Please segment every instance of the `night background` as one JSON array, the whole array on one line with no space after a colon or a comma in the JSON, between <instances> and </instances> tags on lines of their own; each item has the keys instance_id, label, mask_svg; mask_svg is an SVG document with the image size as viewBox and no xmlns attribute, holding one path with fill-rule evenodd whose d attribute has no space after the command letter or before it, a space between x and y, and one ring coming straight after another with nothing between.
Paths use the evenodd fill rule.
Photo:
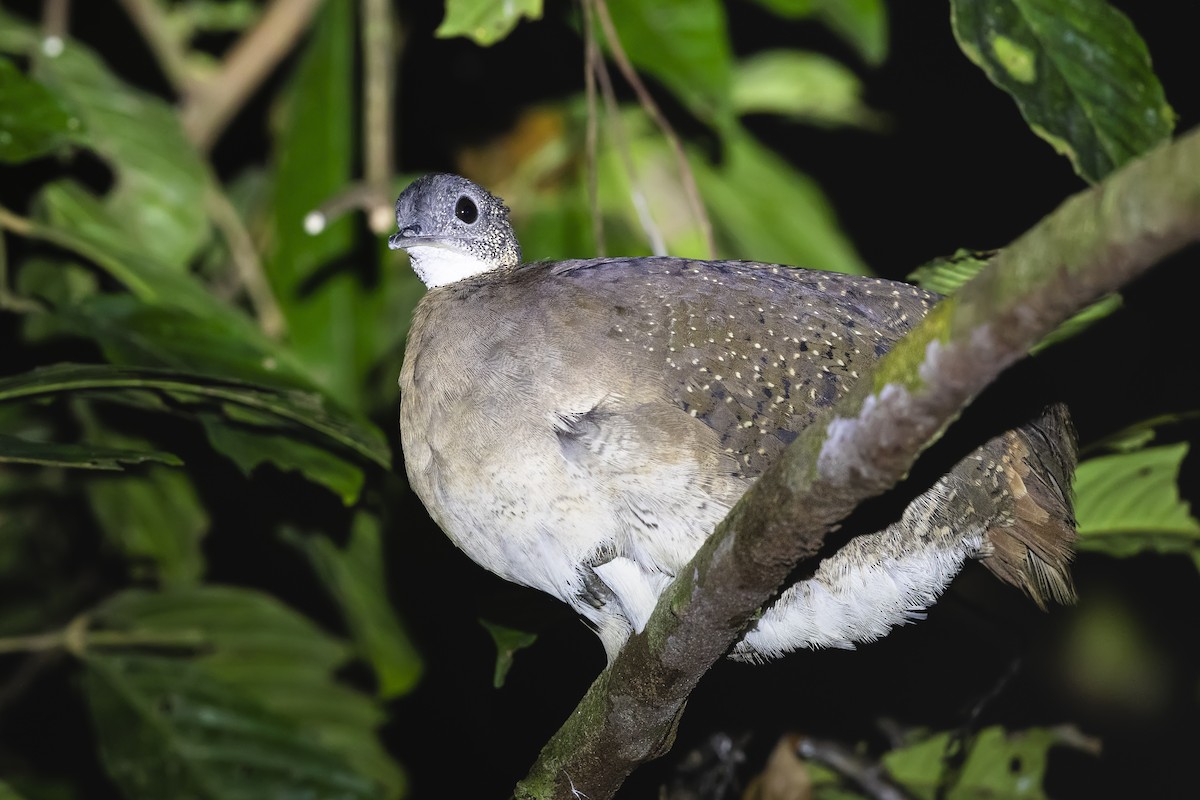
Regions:
<instances>
[{"instance_id":1,"label":"night background","mask_svg":"<svg viewBox=\"0 0 1200 800\"><path fill-rule=\"evenodd\" d=\"M238 797L506 797L606 663L597 637L556 600L505 582L469 562L430 521L402 475L396 385L408 316L423 288L365 215L426 171L461 172L508 201L527 259L594 256L583 145L583 45L579 4L555 0L492 46L436 35L444 4L398 1L389 8L398 33L391 145L373 166L362 145L365 61L357 27L372 4L327 0L213 141L190 154L200 224L103 216L69 191L57 200L45 189L69 181L89 198L111 198L123 170L103 126L43 132L47 143L20 157L0 149L0 206L20 218L3 225L0 382L58 363L164 368L194 376L193 390L95 383L13 401L0 383L0 446L16 439L174 454L184 465L125 462L124 473L72 468L42 454L30 464L0 457L0 798ZM783 735L806 733L875 759L933 732L1036 731L1052 740L1044 770L1005 759L1008 770L1037 778L1022 797L1186 796L1200 734L1199 527L1191 517L1159 525L1149 513L1144 527L1081 545L1073 571L1081 602L1046 613L972 563L925 619L855 651L800 652L762 667L719 662L691 697L672 752L633 773L620 797L740 797ZM1002 248L1088 183L1025 122L1012 99L959 49L946 2L886 3L886 58L823 17L776 13L805 3L733 1L694 4L725 19L734 60L777 49L821 52L861 79L865 126L750 112L729 124L652 68L642 75L688 149L723 257L870 271L895 280L954 251ZM1002 406L1035 391L1069 403L1085 459L1125 452L1101 443L1153 419L1153 448L1195 441L1194 244L1125 290L1121 307L999 382L984 400ZM189 3L0 2L0 133L24 83L43 83L68 112L88 118L87 77L44 69L27 45L50 6L69 6L69 40L89 47L118 81L173 104L183 95L127 12L137 5L179 11ZM1113 2L1143 38L1181 135L1200 123L1195 54L1173 4ZM257 758L257 743L188 719L186 710L235 698L247 720L263 709L281 730L278 759L316 764L310 786L179 755L199 739ZM637 159L674 254L702 253L667 147L637 109L636 95L609 64ZM218 181L258 253L288 332L245 340L242 324L264 314L240 279L231 241L204 192ZM223 378L318 394L341 428L270 417L208 392ZM600 186L608 255L647 254L605 123L601 120ZM272 2L190 3L212 21L187 41L196 75L212 74L198 56L221 57ZM207 291L229 313L147 290L113 266L139 252ZM480 620L538 634L495 689L496 644ZM774 154L757 166L796 194L728 170L735 141L754 141ZM303 232L303 216L358 180L365 189L318 237ZM192 601L216 585L276 598L297 614L285 621L248 600ZM942 785L905 784L914 797L1011 796L942 777ZM28 640L81 620L96 646ZM860 797L844 779L816 771L814 797ZM1194 452L1177 472L1180 495L1194 507L1200 493ZM728 773L726 793L687 794L685 788ZM713 734L734 740L737 760L714 762ZM28 236L19 219L82 237ZM609 0L620 33L635 13ZM195 231L195 242L170 247L176 230ZM294 618L307 618L319 633L295 632ZM164 744L155 714L175 725ZM129 126L165 124L132 112ZM296 637L276 646L272 624ZM202 629L199 641L170 631ZM386 181L363 177L385 165Z\"/></svg>"}]
</instances>

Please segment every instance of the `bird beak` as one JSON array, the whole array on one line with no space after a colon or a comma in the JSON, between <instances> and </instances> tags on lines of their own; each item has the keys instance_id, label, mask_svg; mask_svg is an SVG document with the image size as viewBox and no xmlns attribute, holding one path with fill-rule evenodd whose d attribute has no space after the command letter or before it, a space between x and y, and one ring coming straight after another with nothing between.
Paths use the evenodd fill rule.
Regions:
<instances>
[{"instance_id":1,"label":"bird beak","mask_svg":"<svg viewBox=\"0 0 1200 800\"><path fill-rule=\"evenodd\" d=\"M389 237L388 244L389 249L393 250L402 249L406 246L405 237L402 233L397 233Z\"/></svg>"}]
</instances>

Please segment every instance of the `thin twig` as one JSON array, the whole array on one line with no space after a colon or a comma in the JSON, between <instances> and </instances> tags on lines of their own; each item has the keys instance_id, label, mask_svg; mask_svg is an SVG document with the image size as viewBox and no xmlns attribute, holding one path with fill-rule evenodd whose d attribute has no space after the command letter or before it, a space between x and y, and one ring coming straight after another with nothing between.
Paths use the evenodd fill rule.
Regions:
<instances>
[{"instance_id":1,"label":"thin twig","mask_svg":"<svg viewBox=\"0 0 1200 800\"><path fill-rule=\"evenodd\" d=\"M169 21L158 0L119 0L126 13L140 33L151 51L164 75L176 93L182 96L197 88L193 72L188 63L187 52L172 31Z\"/></svg>"},{"instance_id":2,"label":"thin twig","mask_svg":"<svg viewBox=\"0 0 1200 800\"><path fill-rule=\"evenodd\" d=\"M908 800L908 796L888 779L886 771L881 764L856 753L853 749L835 741L806 736L798 736L794 751L802 758L820 763L851 781L869 797L875 800Z\"/></svg>"},{"instance_id":3,"label":"thin twig","mask_svg":"<svg viewBox=\"0 0 1200 800\"><path fill-rule=\"evenodd\" d=\"M45 0L43 7L40 53L48 58L56 58L61 54L65 46L65 39L69 30L70 14L70 0Z\"/></svg>"},{"instance_id":4,"label":"thin twig","mask_svg":"<svg viewBox=\"0 0 1200 800\"><path fill-rule=\"evenodd\" d=\"M614 144L627 174L630 184L630 196L640 224L648 239L652 252L656 255L668 255L664 238L655 223L639 181L625 129L608 71L598 50L593 51L594 59L591 65L598 80L605 103L606 111Z\"/></svg>"},{"instance_id":5,"label":"thin twig","mask_svg":"<svg viewBox=\"0 0 1200 800\"><path fill-rule=\"evenodd\" d=\"M268 281L260 258L251 236L244 226L239 213L228 198L215 175L210 176L209 188L205 198L207 213L226 241L237 274L257 317L260 327L267 336L278 339L286 329L285 318Z\"/></svg>"},{"instance_id":6,"label":"thin twig","mask_svg":"<svg viewBox=\"0 0 1200 800\"><path fill-rule=\"evenodd\" d=\"M202 150L209 150L239 110L308 28L321 0L272 0L255 26L244 34L225 57L218 73L195 88L186 96L180 113L185 130L190 140Z\"/></svg>"},{"instance_id":7,"label":"thin twig","mask_svg":"<svg viewBox=\"0 0 1200 800\"><path fill-rule=\"evenodd\" d=\"M378 235L386 232L394 225L394 212L391 202L390 189L394 170L392 154L395 143L393 119L396 53L395 29L390 0L361 0L360 37L363 49L364 78L362 94L363 113L364 181L372 189L371 197L382 198L367 208L368 226Z\"/></svg>"},{"instance_id":8,"label":"thin twig","mask_svg":"<svg viewBox=\"0 0 1200 800\"><path fill-rule=\"evenodd\" d=\"M584 57L584 70L586 105L585 164L589 205L591 215L596 254L602 258L606 252L604 233L603 216L600 209L598 193L598 164L597 155L599 110L597 106L595 64L600 61L595 35L593 14L589 0L581 0L580 5L583 11L585 52Z\"/></svg>"},{"instance_id":9,"label":"thin twig","mask_svg":"<svg viewBox=\"0 0 1200 800\"><path fill-rule=\"evenodd\" d=\"M699 192L695 179L680 139L648 91L630 62L621 44L607 7L606 0L592 0L615 62L642 105L668 141L675 155L685 195L701 231L709 258L716 258L716 250L712 227Z\"/></svg>"}]
</instances>

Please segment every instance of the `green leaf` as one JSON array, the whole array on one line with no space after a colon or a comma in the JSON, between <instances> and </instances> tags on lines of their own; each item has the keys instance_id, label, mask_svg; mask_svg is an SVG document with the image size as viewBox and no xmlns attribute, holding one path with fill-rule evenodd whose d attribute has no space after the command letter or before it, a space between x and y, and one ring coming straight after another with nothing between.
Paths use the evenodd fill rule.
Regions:
<instances>
[{"instance_id":1,"label":"green leaf","mask_svg":"<svg viewBox=\"0 0 1200 800\"><path fill-rule=\"evenodd\" d=\"M674 93L698 118L724 131L733 120L731 97L732 90L733 62L724 10L719 0L656 0L656 2L624 2L607 4L621 44L631 63L655 77Z\"/></svg>"},{"instance_id":2,"label":"green leaf","mask_svg":"<svg viewBox=\"0 0 1200 800\"><path fill-rule=\"evenodd\" d=\"M404 777L380 747L374 731L384 720L382 712L368 697L335 681L332 675L348 658L347 646L271 596L253 590L209 585L190 589L159 592L129 590L108 600L93 616L102 633L172 637L187 633L197 634L202 645L193 659L177 659L255 702L325 748L339 755L352 768L387 788L386 798L400 794Z\"/></svg>"},{"instance_id":3,"label":"green leaf","mask_svg":"<svg viewBox=\"0 0 1200 800\"><path fill-rule=\"evenodd\" d=\"M524 16L534 21L541 18L543 11L543 0L520 0L498 3L493 0L447 0L445 17L434 34L442 39L463 36L471 39L481 46L489 46L505 38Z\"/></svg>"},{"instance_id":4,"label":"green leaf","mask_svg":"<svg viewBox=\"0 0 1200 800\"><path fill-rule=\"evenodd\" d=\"M209 235L205 202L209 176L203 159L185 137L175 107L162 99L128 85L113 74L99 57L77 40L68 40L62 53L54 58L37 58L38 78L66 101L84 125L79 141L97 152L115 172L114 186L103 201L117 227L130 242L130 247L177 270L183 270ZM35 27L0 12L0 49L32 56L40 45L40 34Z\"/></svg>"},{"instance_id":5,"label":"green leaf","mask_svg":"<svg viewBox=\"0 0 1200 800\"><path fill-rule=\"evenodd\" d=\"M19 163L53 152L80 134L83 125L78 117L72 115L57 95L41 84L26 77L8 59L0 58L0 162Z\"/></svg>"},{"instance_id":6,"label":"green leaf","mask_svg":"<svg viewBox=\"0 0 1200 800\"><path fill-rule=\"evenodd\" d=\"M494 688L499 689L504 685L507 675L511 669L516 652L532 645L537 639L536 634L504 626L481 619L480 623L490 634L496 647L497 652L493 683Z\"/></svg>"},{"instance_id":7,"label":"green leaf","mask_svg":"<svg viewBox=\"0 0 1200 800\"><path fill-rule=\"evenodd\" d=\"M967 742L968 751L960 772L953 777L947 792L942 791L946 775L948 755L956 743L953 733L939 733L913 745L893 750L884 756L883 763L893 779L899 783L915 798L922 800L944 797L948 800L967 800L971 798L1025 798L1037 800L1047 797L1043 788L1048 752L1053 746L1065 743L1062 734L1055 730L1035 728L1017 732L1008 732L998 725L981 730Z\"/></svg>"},{"instance_id":8,"label":"green leaf","mask_svg":"<svg viewBox=\"0 0 1200 800\"><path fill-rule=\"evenodd\" d=\"M364 483L364 474L361 468L331 452L288 433L261 426L242 425L214 414L200 414L209 441L213 447L235 462L244 475L248 476L263 463L271 463L283 470L297 471L310 480L325 486L338 495L348 507L358 499Z\"/></svg>"},{"instance_id":9,"label":"green leaf","mask_svg":"<svg viewBox=\"0 0 1200 800\"><path fill-rule=\"evenodd\" d=\"M795 170L783 159L743 132L727 139L724 161L719 167L693 160L696 177L720 240L727 242L735 257L861 274L868 270L838 225L828 200L813 180Z\"/></svg>"},{"instance_id":10,"label":"green leaf","mask_svg":"<svg viewBox=\"0 0 1200 800\"><path fill-rule=\"evenodd\" d=\"M758 53L740 62L736 67L732 97L734 109L738 114L765 113L779 114L794 120L827 126L850 125L866 127L881 127L882 115L868 107L862 100L863 84L853 72L837 61L819 53L794 50L775 50Z\"/></svg>"},{"instance_id":11,"label":"green leaf","mask_svg":"<svg viewBox=\"0 0 1200 800\"><path fill-rule=\"evenodd\" d=\"M1195 552L1200 546L1200 523L1193 516L1187 503L1180 498L1178 486L1179 470L1188 451L1187 442L1088 459L1078 466L1075 479L1076 505L1080 549L1103 552L1117 556L1127 556L1148 550L1159 552Z\"/></svg>"},{"instance_id":12,"label":"green leaf","mask_svg":"<svg viewBox=\"0 0 1200 800\"><path fill-rule=\"evenodd\" d=\"M951 0L953 31L962 50L995 84L1013 96L1032 130L1069 158L1078 174L1093 182L1169 138L1176 118L1152 69L1147 48L1127 17L1103 0Z\"/></svg>"},{"instance_id":13,"label":"green leaf","mask_svg":"<svg viewBox=\"0 0 1200 800\"><path fill-rule=\"evenodd\" d=\"M180 308L149 304L127 294L99 294L59 308L56 316L72 332L95 340L101 346L107 359L118 364L196 371L243 381L289 388L312 389L312 385L290 360L278 357L282 348L256 336L247 337L243 318L228 315L201 316Z\"/></svg>"},{"instance_id":14,"label":"green leaf","mask_svg":"<svg viewBox=\"0 0 1200 800\"><path fill-rule=\"evenodd\" d=\"M152 461L174 466L183 464L174 454L158 451L105 447L87 444L73 444L32 441L0 433L0 463L14 463L102 470L121 471L126 464L134 465Z\"/></svg>"},{"instance_id":15,"label":"green leaf","mask_svg":"<svg viewBox=\"0 0 1200 800\"><path fill-rule=\"evenodd\" d=\"M339 411L327 408L325 398L313 393L251 385L243 382L175 371L100 365L59 364L0 379L0 403L64 393L103 393L118 390L151 391L190 401L220 405L226 403L277 419L281 424L298 426L385 468L390 468L391 454L381 433L369 423Z\"/></svg>"},{"instance_id":16,"label":"green leaf","mask_svg":"<svg viewBox=\"0 0 1200 800\"><path fill-rule=\"evenodd\" d=\"M918 268L908 275L906 279L926 289L945 295L954 294L986 266L997 251L980 252L961 249L951 256L936 259ZM1110 294L1074 315L1041 340L1030 352L1036 354L1051 346L1078 335L1122 306L1123 300L1119 294Z\"/></svg>"},{"instance_id":17,"label":"green leaf","mask_svg":"<svg viewBox=\"0 0 1200 800\"><path fill-rule=\"evenodd\" d=\"M316 742L313 732L266 710L248 694L214 678L185 659L139 655L92 655L88 656L84 687L105 768L126 798L152 800L163 798L301 798L349 800L380 797L378 787L349 768L345 761Z\"/></svg>"},{"instance_id":18,"label":"green leaf","mask_svg":"<svg viewBox=\"0 0 1200 800\"><path fill-rule=\"evenodd\" d=\"M343 551L324 536L287 532L284 538L307 555L323 583L338 602L359 652L374 668L381 698L388 699L408 693L414 687L422 671L421 662L388 598L382 538L378 520L363 512L355 517L349 542Z\"/></svg>"},{"instance_id":19,"label":"green leaf","mask_svg":"<svg viewBox=\"0 0 1200 800\"><path fill-rule=\"evenodd\" d=\"M905 279L925 289L947 296L954 294L965 285L986 266L998 251L973 251L959 248L952 256L937 258L919 267L907 275Z\"/></svg>"},{"instance_id":20,"label":"green leaf","mask_svg":"<svg viewBox=\"0 0 1200 800\"><path fill-rule=\"evenodd\" d=\"M315 236L305 234L304 217L352 182L355 108L353 3L327 3L316 19L310 39L286 93L275 129L271 234L264 265L287 322L292 349L316 381L346 407L358 408L364 367L356 346L356 328L360 322L362 288L352 270L331 270L331 266L353 246L353 218L344 215Z\"/></svg>"},{"instance_id":21,"label":"green leaf","mask_svg":"<svg viewBox=\"0 0 1200 800\"><path fill-rule=\"evenodd\" d=\"M886 59L888 47L888 20L884 0L757 0L760 4L781 16L791 19L813 17L821 21L853 47L868 64L879 65Z\"/></svg>"},{"instance_id":22,"label":"green leaf","mask_svg":"<svg viewBox=\"0 0 1200 800\"><path fill-rule=\"evenodd\" d=\"M205 563L200 543L209 526L209 517L186 472L153 464L134 473L93 475L83 484L93 512L107 539L133 561L134 572L148 572L148 577L171 587L196 583L204 573ZM148 448L148 442L103 429L85 417L83 426L90 431L89 437L104 446Z\"/></svg>"},{"instance_id":23,"label":"green leaf","mask_svg":"<svg viewBox=\"0 0 1200 800\"><path fill-rule=\"evenodd\" d=\"M22 796L10 787L8 783L7 783L0 779L0 800L22 800Z\"/></svg>"}]
</instances>

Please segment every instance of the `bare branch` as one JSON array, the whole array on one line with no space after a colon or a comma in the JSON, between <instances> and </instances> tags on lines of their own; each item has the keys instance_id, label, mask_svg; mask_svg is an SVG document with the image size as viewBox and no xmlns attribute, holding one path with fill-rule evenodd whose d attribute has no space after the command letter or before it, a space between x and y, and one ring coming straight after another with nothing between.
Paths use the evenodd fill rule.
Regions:
<instances>
[{"instance_id":1,"label":"bare branch","mask_svg":"<svg viewBox=\"0 0 1200 800\"><path fill-rule=\"evenodd\" d=\"M188 64L186 50L171 31L166 15L157 0L118 0L143 37L168 81L179 95L185 95L195 87L194 80Z\"/></svg>"},{"instance_id":2,"label":"bare branch","mask_svg":"<svg viewBox=\"0 0 1200 800\"><path fill-rule=\"evenodd\" d=\"M278 338L284 333L286 326L285 319L268 281L252 237L246 229L237 210L228 199L215 175L211 175L209 190L206 196L207 213L226 241L240 283L244 288L263 332L271 338Z\"/></svg>"},{"instance_id":3,"label":"bare branch","mask_svg":"<svg viewBox=\"0 0 1200 800\"><path fill-rule=\"evenodd\" d=\"M1073 197L1002 252L965 288L940 304L839 401L808 428L746 494L662 596L644 633L633 637L596 681L566 723L544 748L528 777L516 788L518 798L569 798L572 786L595 800L611 797L633 768L667 750L687 698L705 671L729 649L755 611L768 601L796 564L816 556L829 530L862 502L900 481L930 439L1006 368L1070 315L1127 283L1167 255L1200 238L1200 128L1134 162L1096 186Z\"/></svg>"},{"instance_id":4,"label":"bare branch","mask_svg":"<svg viewBox=\"0 0 1200 800\"><path fill-rule=\"evenodd\" d=\"M383 199L367 209L368 224L375 234L385 234L394 224L394 211L391 199L391 185L394 169L392 155L395 142L393 115L395 84L394 70L397 52L394 22L390 0L361 0L360 34L364 55L364 80L363 91L365 183L373 190L372 196Z\"/></svg>"},{"instance_id":5,"label":"bare branch","mask_svg":"<svg viewBox=\"0 0 1200 800\"><path fill-rule=\"evenodd\" d=\"M584 58L584 71L587 120L586 124L585 147L589 205L592 221L596 255L601 257L605 254L604 227L598 197L598 163L597 159L598 129L598 110L596 94L596 80L595 65L602 64L596 42L592 10L589 0L581 0L580 5L583 12L584 28L583 35L585 47Z\"/></svg>"},{"instance_id":6,"label":"bare branch","mask_svg":"<svg viewBox=\"0 0 1200 800\"><path fill-rule=\"evenodd\" d=\"M185 99L180 113L188 138L202 150L209 150L238 111L307 29L322 0L272 0L255 26L243 35L226 56L218 73L210 79L192 89Z\"/></svg>"}]
</instances>

